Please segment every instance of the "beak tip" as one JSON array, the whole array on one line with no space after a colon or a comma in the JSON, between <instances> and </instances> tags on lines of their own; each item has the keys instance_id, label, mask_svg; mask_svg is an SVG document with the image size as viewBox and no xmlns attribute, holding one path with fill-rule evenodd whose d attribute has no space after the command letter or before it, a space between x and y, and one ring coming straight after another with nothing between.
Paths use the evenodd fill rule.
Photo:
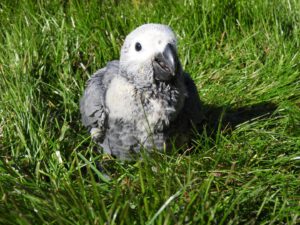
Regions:
<instances>
[{"instance_id":1,"label":"beak tip","mask_svg":"<svg viewBox=\"0 0 300 225\"><path fill-rule=\"evenodd\" d=\"M154 65L155 75L158 80L168 80L175 76L177 73L178 62L178 58L177 53L175 48L172 44L168 43L162 53L159 53L154 61L155 67Z\"/></svg>"}]
</instances>

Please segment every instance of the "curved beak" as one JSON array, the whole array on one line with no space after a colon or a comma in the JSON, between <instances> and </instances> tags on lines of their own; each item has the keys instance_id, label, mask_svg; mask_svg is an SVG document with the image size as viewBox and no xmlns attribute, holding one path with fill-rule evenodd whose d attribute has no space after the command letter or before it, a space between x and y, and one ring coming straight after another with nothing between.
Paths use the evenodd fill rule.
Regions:
<instances>
[{"instance_id":1,"label":"curved beak","mask_svg":"<svg viewBox=\"0 0 300 225\"><path fill-rule=\"evenodd\" d=\"M167 81L171 79L176 75L178 67L178 58L176 50L173 46L173 45L169 43L166 46L162 53L158 53L155 57L153 62L153 66L155 79L165 81Z\"/></svg>"}]
</instances>

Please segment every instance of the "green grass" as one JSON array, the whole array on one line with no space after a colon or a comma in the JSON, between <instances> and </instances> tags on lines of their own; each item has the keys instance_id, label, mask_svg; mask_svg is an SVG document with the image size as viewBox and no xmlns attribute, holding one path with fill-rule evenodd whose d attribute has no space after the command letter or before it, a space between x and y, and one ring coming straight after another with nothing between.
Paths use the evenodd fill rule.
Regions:
<instances>
[{"instance_id":1,"label":"green grass","mask_svg":"<svg viewBox=\"0 0 300 225\"><path fill-rule=\"evenodd\" d=\"M149 1L47 1L3 0L0 6L0 224L208 224L300 224L300 160L295 159L300 153L300 0L252 1L215 0L209 1ZM194 151L173 149L169 154L155 154L136 162L124 163L97 152L87 132L81 124L78 105L85 83L90 75L109 61L118 58L120 48L126 34L136 27L148 21L169 24L178 35L180 57L183 65L196 82L207 118L203 130L194 141ZM96 169L98 161L107 171L109 180Z\"/></svg>"}]
</instances>

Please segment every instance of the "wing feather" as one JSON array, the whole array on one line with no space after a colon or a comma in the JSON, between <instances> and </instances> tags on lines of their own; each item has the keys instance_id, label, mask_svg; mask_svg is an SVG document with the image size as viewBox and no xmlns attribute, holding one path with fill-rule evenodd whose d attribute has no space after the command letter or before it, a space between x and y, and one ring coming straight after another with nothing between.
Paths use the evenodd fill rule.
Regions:
<instances>
[{"instance_id":1,"label":"wing feather","mask_svg":"<svg viewBox=\"0 0 300 225\"><path fill-rule=\"evenodd\" d=\"M192 125L198 127L203 121L202 109L202 105L200 100L196 85L195 84L188 73L186 73L184 74L185 78L185 83L188 91L186 100L184 108L185 108L185 112L192 123Z\"/></svg>"},{"instance_id":2,"label":"wing feather","mask_svg":"<svg viewBox=\"0 0 300 225\"><path fill-rule=\"evenodd\" d=\"M107 64L107 66L99 70L95 73L92 76L87 82L85 90L83 95L80 101L80 109L82 121L84 126L88 128L90 131L94 128L98 129L97 130L97 136L93 137L102 142L107 128L107 112L105 104L105 96L108 86L113 78L118 74L119 70L119 61L112 61Z\"/></svg>"}]
</instances>

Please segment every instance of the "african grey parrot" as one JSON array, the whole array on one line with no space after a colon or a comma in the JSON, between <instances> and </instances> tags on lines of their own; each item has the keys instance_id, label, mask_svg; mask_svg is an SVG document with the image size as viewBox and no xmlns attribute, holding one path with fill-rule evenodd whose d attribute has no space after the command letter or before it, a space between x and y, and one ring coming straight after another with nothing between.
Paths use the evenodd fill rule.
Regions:
<instances>
[{"instance_id":1,"label":"african grey parrot","mask_svg":"<svg viewBox=\"0 0 300 225\"><path fill-rule=\"evenodd\" d=\"M160 24L144 24L133 31L127 36L121 49L120 60L108 62L106 66L95 73L88 81L83 95L80 101L80 109L83 123L89 130L94 141L102 147L104 151L120 159L130 159L143 148L149 151L155 149L159 150L168 149L174 142L178 147L189 141L194 128L198 128L202 120L200 102L195 84L187 73L183 70L177 54L176 37L170 27Z\"/></svg>"}]
</instances>

